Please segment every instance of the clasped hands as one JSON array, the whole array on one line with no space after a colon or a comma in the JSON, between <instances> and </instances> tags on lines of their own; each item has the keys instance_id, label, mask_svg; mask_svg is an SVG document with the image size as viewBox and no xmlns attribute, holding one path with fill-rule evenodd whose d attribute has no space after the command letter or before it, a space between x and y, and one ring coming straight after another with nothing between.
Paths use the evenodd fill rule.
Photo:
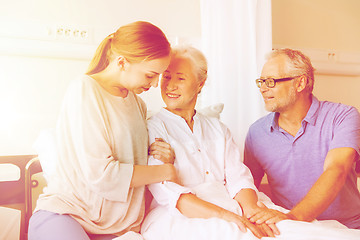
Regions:
<instances>
[{"instance_id":1,"label":"clasped hands","mask_svg":"<svg viewBox=\"0 0 360 240\"><path fill-rule=\"evenodd\" d=\"M166 142L161 138L155 138L155 142L152 143L149 148L148 153L150 155L166 164L166 163L173 164L175 160L175 153L173 149L170 145L170 144Z\"/></svg>"},{"instance_id":2,"label":"clasped hands","mask_svg":"<svg viewBox=\"0 0 360 240\"><path fill-rule=\"evenodd\" d=\"M175 157L175 153L173 149L170 145L170 144L166 142L161 138L155 138L155 142L153 142L150 146L148 150L148 155L150 155L164 163L164 167L166 167L167 177L167 181L176 182L174 183L179 183L179 181L176 169L174 166Z\"/></svg>"},{"instance_id":3,"label":"clasped hands","mask_svg":"<svg viewBox=\"0 0 360 240\"><path fill-rule=\"evenodd\" d=\"M276 226L275 224L283 220L289 219L292 220L296 220L296 219L292 214L288 213L286 214L274 209L267 208L262 202L258 201L256 206L254 206L243 209L244 215L248 220L260 229L263 234L266 234L263 236L274 237L280 234L280 232Z\"/></svg>"}]
</instances>

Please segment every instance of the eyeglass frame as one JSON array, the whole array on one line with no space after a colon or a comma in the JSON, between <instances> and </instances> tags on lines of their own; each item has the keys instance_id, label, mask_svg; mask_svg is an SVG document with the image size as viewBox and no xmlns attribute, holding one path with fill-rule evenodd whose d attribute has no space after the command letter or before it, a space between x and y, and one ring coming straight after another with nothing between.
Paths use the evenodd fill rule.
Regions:
<instances>
[{"instance_id":1,"label":"eyeglass frame","mask_svg":"<svg viewBox=\"0 0 360 240\"><path fill-rule=\"evenodd\" d=\"M282 78L269 78L263 79L259 78L255 81L258 88L261 88L263 82L264 83L265 81L265 85L269 88L274 88L276 86L276 82L287 81L292 80L301 76L303 75L299 75L299 76L290 77ZM267 79L268 80L271 79L274 81L274 85L273 86L269 86L267 83ZM258 84L259 82L260 84ZM261 83L260 82L261 80Z\"/></svg>"}]
</instances>

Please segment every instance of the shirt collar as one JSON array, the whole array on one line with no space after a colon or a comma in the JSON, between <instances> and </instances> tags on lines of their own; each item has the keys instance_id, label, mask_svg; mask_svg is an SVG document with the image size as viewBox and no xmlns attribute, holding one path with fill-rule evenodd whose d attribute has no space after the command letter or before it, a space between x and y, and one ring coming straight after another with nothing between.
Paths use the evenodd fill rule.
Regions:
<instances>
[{"instance_id":1,"label":"shirt collar","mask_svg":"<svg viewBox=\"0 0 360 240\"><path fill-rule=\"evenodd\" d=\"M316 124L316 120L318 116L319 112L320 104L319 100L313 95L312 96L312 103L303 121L305 121L312 125L314 125Z\"/></svg>"},{"instance_id":2,"label":"shirt collar","mask_svg":"<svg viewBox=\"0 0 360 240\"><path fill-rule=\"evenodd\" d=\"M181 117L175 114L164 108L161 108L160 112L161 114L171 118L174 119L180 119Z\"/></svg>"},{"instance_id":3,"label":"shirt collar","mask_svg":"<svg viewBox=\"0 0 360 240\"><path fill-rule=\"evenodd\" d=\"M174 119L178 119L185 120L182 117L176 114L175 114L168 110L164 108L161 108L160 111L160 113L165 115ZM194 120L198 118L198 114L196 110L195 111L195 115L193 116Z\"/></svg>"},{"instance_id":4,"label":"shirt collar","mask_svg":"<svg viewBox=\"0 0 360 240\"><path fill-rule=\"evenodd\" d=\"M312 125L315 125L319 110L320 106L320 103L318 99L313 95L312 96L312 102L307 114L303 120L304 121L305 121ZM278 122L279 113L275 112L273 112L269 114L269 120L268 124L269 128L269 131L273 131L275 129L279 129Z\"/></svg>"},{"instance_id":5,"label":"shirt collar","mask_svg":"<svg viewBox=\"0 0 360 240\"><path fill-rule=\"evenodd\" d=\"M269 128L270 132L271 132L276 129L278 129L278 121L277 121L279 113L275 112L271 112L269 115L269 119L268 117L269 120L268 125L269 123Z\"/></svg>"}]
</instances>

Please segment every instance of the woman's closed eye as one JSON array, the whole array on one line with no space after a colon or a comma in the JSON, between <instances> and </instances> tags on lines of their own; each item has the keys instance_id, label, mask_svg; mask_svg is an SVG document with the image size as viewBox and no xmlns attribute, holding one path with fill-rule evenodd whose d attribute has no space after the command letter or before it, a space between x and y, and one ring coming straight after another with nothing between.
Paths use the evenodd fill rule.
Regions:
<instances>
[{"instance_id":1,"label":"woman's closed eye","mask_svg":"<svg viewBox=\"0 0 360 240\"><path fill-rule=\"evenodd\" d=\"M151 79L155 78L157 75L146 75L146 78Z\"/></svg>"}]
</instances>

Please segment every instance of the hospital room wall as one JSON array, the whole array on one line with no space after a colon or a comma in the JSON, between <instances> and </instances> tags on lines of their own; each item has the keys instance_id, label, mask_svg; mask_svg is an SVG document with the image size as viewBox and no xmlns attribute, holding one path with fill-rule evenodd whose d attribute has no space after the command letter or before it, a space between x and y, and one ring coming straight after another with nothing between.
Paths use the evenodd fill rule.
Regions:
<instances>
[{"instance_id":1,"label":"hospital room wall","mask_svg":"<svg viewBox=\"0 0 360 240\"><path fill-rule=\"evenodd\" d=\"M76 60L72 55L68 58L49 56L23 56L17 54L0 54L0 109L1 113L0 124L0 155L34 154L35 152L31 145L35 140L40 130L44 128L54 127L64 93L69 81L86 70L89 60L85 57ZM131 1L119 0L98 1L98 0L77 1L69 0L35 0L29 1L16 0L2 2L0 10L0 23L9 22L23 23L27 22L55 25L66 25L85 26L90 28L92 32L91 43L83 44L93 48L108 34L115 30L121 25L137 20L145 20L150 21L162 28L172 42L187 39L198 41L201 37L200 6L200 0L135 0ZM360 27L360 15L356 14L360 6L360 1L356 0L272 0L273 28L273 45L299 48L322 49L330 49L349 52L360 52ZM320 98L353 105L360 109L360 101L358 95L360 87L360 76L353 76L320 74L316 75L315 94ZM161 104L161 99L153 100L153 96L159 96L159 89L151 91L145 98L150 108ZM55 41L54 46L60 46L62 41ZM81 49L80 45L75 51Z\"/></svg>"},{"instance_id":2,"label":"hospital room wall","mask_svg":"<svg viewBox=\"0 0 360 240\"><path fill-rule=\"evenodd\" d=\"M3 26L12 25L14 29L8 29L16 36L9 44L20 43L15 46L10 46L15 50L4 49L0 46L0 155L37 154L32 145L41 129L54 127L61 105L65 90L71 80L85 72L93 52L102 39L122 25L135 21L142 20L149 21L160 27L172 41L182 41L189 38L194 39L200 38L200 1L186 0L108 0L104 1L92 0L35 0L29 1L15 0L13 1L2 1L0 9L0 45L6 38L1 37L4 32ZM35 32L45 25L51 27L58 26L83 27L89 29L90 40L83 44L55 38L50 40L41 32ZM144 98L151 99L151 94L160 96L156 101L148 101L150 106L160 102L161 98L157 89ZM16 28L26 26L34 27L34 31L27 29L20 33ZM49 43L49 49L43 49ZM76 57L78 52L81 57ZM21 39L17 38L19 34Z\"/></svg>"},{"instance_id":3,"label":"hospital room wall","mask_svg":"<svg viewBox=\"0 0 360 240\"><path fill-rule=\"evenodd\" d=\"M302 49L318 49L350 53L355 53L360 57L360 14L358 14L360 7L360 1L356 0L346 0L342 1L334 0L272 0L273 38L273 46L284 46ZM319 99L333 101L355 106L360 111L360 76L338 75L334 75L324 73L315 75L315 84L314 93Z\"/></svg>"}]
</instances>

